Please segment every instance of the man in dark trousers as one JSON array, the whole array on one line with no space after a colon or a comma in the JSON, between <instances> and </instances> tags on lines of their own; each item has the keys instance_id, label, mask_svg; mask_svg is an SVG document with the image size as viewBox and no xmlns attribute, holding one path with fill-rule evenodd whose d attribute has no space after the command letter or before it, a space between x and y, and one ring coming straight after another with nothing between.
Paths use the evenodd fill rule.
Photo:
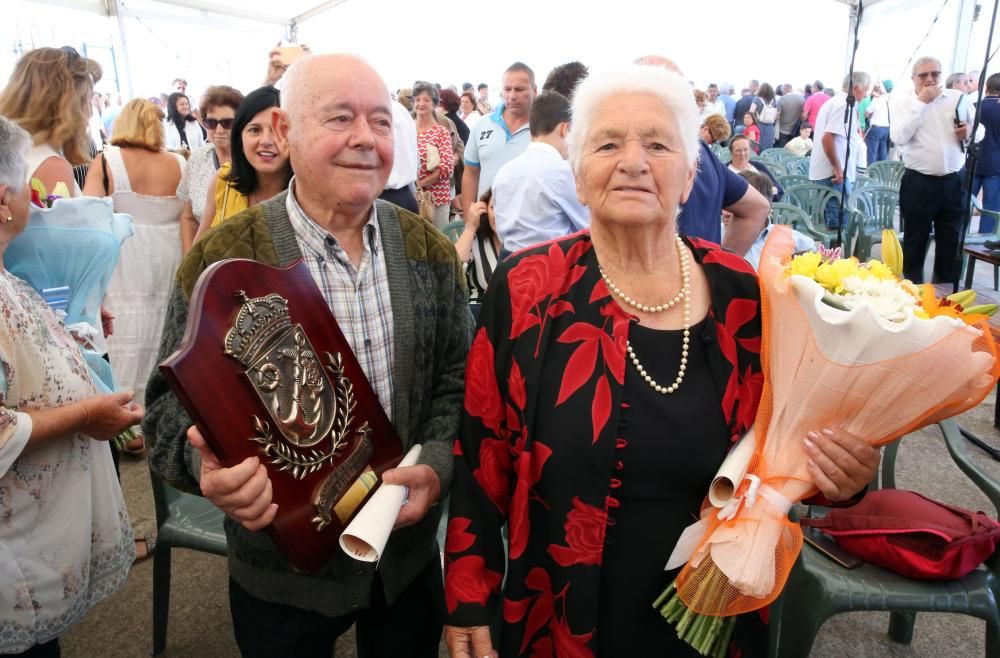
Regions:
<instances>
[{"instance_id":1,"label":"man in dark trousers","mask_svg":"<svg viewBox=\"0 0 1000 658\"><path fill-rule=\"evenodd\" d=\"M900 186L900 213L905 229L903 235L904 276L915 283L924 282L924 262L932 227L935 233L935 254L932 282L954 282L958 280L961 266L958 256L960 231L970 201L964 183L965 143L969 138L975 110L962 91L946 89L941 86L941 64L936 58L922 57L915 62L912 72L915 93L902 96L892 107L891 138L900 149L906 167Z\"/></svg>"}]
</instances>

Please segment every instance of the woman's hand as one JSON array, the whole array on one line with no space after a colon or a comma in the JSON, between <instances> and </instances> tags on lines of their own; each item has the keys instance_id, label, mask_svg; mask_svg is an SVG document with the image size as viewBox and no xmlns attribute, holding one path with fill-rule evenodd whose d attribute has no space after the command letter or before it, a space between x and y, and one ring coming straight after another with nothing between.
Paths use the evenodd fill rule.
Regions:
<instances>
[{"instance_id":1,"label":"woman's hand","mask_svg":"<svg viewBox=\"0 0 1000 658\"><path fill-rule=\"evenodd\" d=\"M874 477L880 462L880 451L849 433L842 430L825 429L820 432L810 432L804 442L805 451L809 458L807 468L814 482L824 496L832 502L840 502L850 499L864 488Z\"/></svg>"},{"instance_id":2,"label":"woman's hand","mask_svg":"<svg viewBox=\"0 0 1000 658\"><path fill-rule=\"evenodd\" d=\"M466 227L477 231L481 221L481 217L488 212L487 204L481 201L477 201L470 206L468 215L464 217Z\"/></svg>"},{"instance_id":3,"label":"woman's hand","mask_svg":"<svg viewBox=\"0 0 1000 658\"><path fill-rule=\"evenodd\" d=\"M110 337L113 333L114 329L114 321L115 317L103 306L100 307L100 313L104 338Z\"/></svg>"},{"instance_id":4,"label":"woman's hand","mask_svg":"<svg viewBox=\"0 0 1000 658\"><path fill-rule=\"evenodd\" d=\"M441 173L440 167L439 167L418 182L419 186L425 189L437 183L440 177Z\"/></svg>"},{"instance_id":5,"label":"woman's hand","mask_svg":"<svg viewBox=\"0 0 1000 658\"><path fill-rule=\"evenodd\" d=\"M84 418L80 426L80 432L98 440L109 440L115 437L123 431L139 423L143 416L143 410L141 406L134 402L134 392L128 391L94 396L83 400L79 403L84 413Z\"/></svg>"},{"instance_id":6,"label":"woman's hand","mask_svg":"<svg viewBox=\"0 0 1000 658\"><path fill-rule=\"evenodd\" d=\"M445 641L451 658L498 658L499 654L493 649L488 626L463 627L446 626L444 628Z\"/></svg>"}]
</instances>

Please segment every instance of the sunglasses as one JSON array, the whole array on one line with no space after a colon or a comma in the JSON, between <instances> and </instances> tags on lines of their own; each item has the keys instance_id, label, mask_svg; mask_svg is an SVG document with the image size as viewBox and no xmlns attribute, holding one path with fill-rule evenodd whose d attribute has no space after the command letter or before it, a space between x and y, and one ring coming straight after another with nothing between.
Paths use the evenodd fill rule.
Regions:
<instances>
[{"instance_id":1,"label":"sunglasses","mask_svg":"<svg viewBox=\"0 0 1000 658\"><path fill-rule=\"evenodd\" d=\"M923 72L915 74L915 76L921 79L925 79L929 77L934 78L939 78L941 74L941 71L929 71L927 72Z\"/></svg>"},{"instance_id":2,"label":"sunglasses","mask_svg":"<svg viewBox=\"0 0 1000 658\"><path fill-rule=\"evenodd\" d=\"M221 119L207 118L204 121L205 127L211 130L215 130L216 128L221 126L223 129L227 130L231 129L234 123L234 118L225 118Z\"/></svg>"}]
</instances>

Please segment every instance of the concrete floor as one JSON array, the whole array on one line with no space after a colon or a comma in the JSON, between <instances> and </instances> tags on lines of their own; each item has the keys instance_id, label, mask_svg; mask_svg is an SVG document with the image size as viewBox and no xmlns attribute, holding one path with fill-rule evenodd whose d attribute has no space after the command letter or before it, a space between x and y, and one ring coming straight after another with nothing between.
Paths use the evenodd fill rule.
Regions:
<instances>
[{"instance_id":1,"label":"concrete floor","mask_svg":"<svg viewBox=\"0 0 1000 658\"><path fill-rule=\"evenodd\" d=\"M919 614L912 645L898 645L887 639L888 613L851 613L833 617L821 629L811 654L814 658L896 658L968 658L985 655L985 623L969 617L939 614ZM182 550L173 551L172 591L168 640L164 658L226 658L239 656L233 639L228 609L225 559ZM135 564L124 590L95 607L85 619L62 639L65 658L139 658L147 655L151 644L152 560ZM987 498L960 472L950 459L936 425L907 437L899 450L897 485L947 502L996 515ZM125 458L121 479L136 532L150 536L155 533L153 505L145 461ZM960 422L993 446L1000 447L1000 434L992 425L995 402L993 394L977 408L964 415ZM980 265L976 272L975 289L991 297L1000 297L992 291L992 268ZM1000 462L993 461L980 451L972 449L978 461L1000 480ZM336 658L355 656L353 638L345 637L337 646Z\"/></svg>"}]
</instances>

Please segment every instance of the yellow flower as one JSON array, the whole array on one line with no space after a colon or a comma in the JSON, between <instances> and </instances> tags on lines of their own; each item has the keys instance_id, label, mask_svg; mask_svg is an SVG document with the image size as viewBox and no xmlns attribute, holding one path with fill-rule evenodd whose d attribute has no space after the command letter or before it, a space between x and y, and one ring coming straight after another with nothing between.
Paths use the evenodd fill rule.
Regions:
<instances>
[{"instance_id":1,"label":"yellow flower","mask_svg":"<svg viewBox=\"0 0 1000 658\"><path fill-rule=\"evenodd\" d=\"M817 269L820 265L822 257L818 252L807 252L796 256L791 260L790 273L805 276L811 279L815 278Z\"/></svg>"},{"instance_id":2,"label":"yellow flower","mask_svg":"<svg viewBox=\"0 0 1000 658\"><path fill-rule=\"evenodd\" d=\"M866 265L867 271L876 278L882 280L892 280L896 278L891 269L885 264L878 260L872 259Z\"/></svg>"},{"instance_id":3,"label":"yellow flower","mask_svg":"<svg viewBox=\"0 0 1000 658\"><path fill-rule=\"evenodd\" d=\"M843 259L821 264L816 270L815 279L821 286L830 291L837 293L843 292L844 288L843 283L844 279L853 276L858 277L860 268L857 259L852 258L850 259Z\"/></svg>"}]
</instances>

